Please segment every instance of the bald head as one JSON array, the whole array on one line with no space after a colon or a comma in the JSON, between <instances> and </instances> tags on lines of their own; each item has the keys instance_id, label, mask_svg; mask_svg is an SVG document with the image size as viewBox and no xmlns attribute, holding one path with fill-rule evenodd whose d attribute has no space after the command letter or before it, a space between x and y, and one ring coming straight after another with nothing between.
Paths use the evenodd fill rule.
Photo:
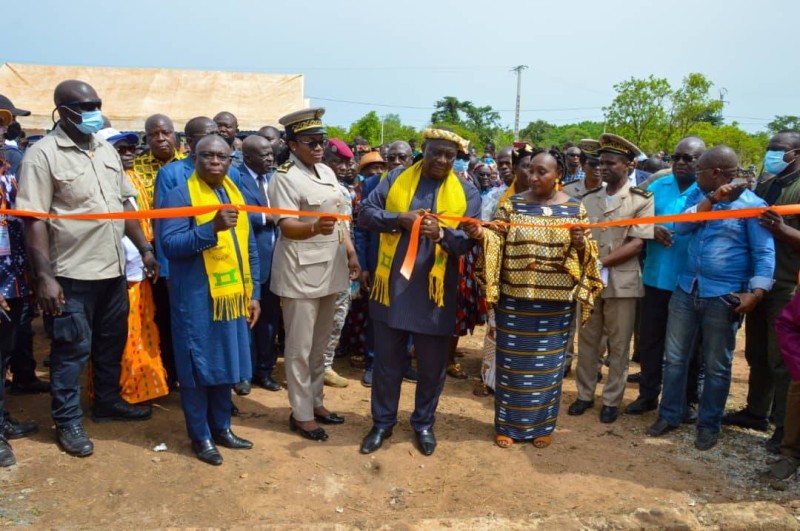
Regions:
<instances>
[{"instance_id":1,"label":"bald head","mask_svg":"<svg viewBox=\"0 0 800 531\"><path fill-rule=\"evenodd\" d=\"M406 141L395 141L388 146L386 157L389 171L390 170L401 166L406 167L410 166L413 161L413 158L411 146Z\"/></svg>"},{"instance_id":2,"label":"bald head","mask_svg":"<svg viewBox=\"0 0 800 531\"><path fill-rule=\"evenodd\" d=\"M700 171L717 168L723 170L730 170L738 168L738 157L733 149L724 145L720 145L714 147L703 153L698 160L697 169Z\"/></svg>"},{"instance_id":3,"label":"bald head","mask_svg":"<svg viewBox=\"0 0 800 531\"><path fill-rule=\"evenodd\" d=\"M706 149L706 145L702 138L695 136L687 136L679 141L676 147L676 153L680 151L690 153L696 154L695 156L699 158Z\"/></svg>"},{"instance_id":4,"label":"bald head","mask_svg":"<svg viewBox=\"0 0 800 531\"><path fill-rule=\"evenodd\" d=\"M176 140L173 122L170 118L162 114L154 114L146 119L145 124L145 134L147 143L150 149L151 154L158 160L165 162L171 161L174 158L176 150Z\"/></svg>"},{"instance_id":5,"label":"bald head","mask_svg":"<svg viewBox=\"0 0 800 531\"><path fill-rule=\"evenodd\" d=\"M79 80L67 80L59 83L54 92L54 102L57 107L66 103L86 101L100 101L95 89L87 83Z\"/></svg>"},{"instance_id":6,"label":"bald head","mask_svg":"<svg viewBox=\"0 0 800 531\"><path fill-rule=\"evenodd\" d=\"M192 155L192 159L195 164L195 171L200 179L212 186L217 186L221 184L231 164L230 148L225 139L216 134L210 134L197 140Z\"/></svg>"},{"instance_id":7,"label":"bald head","mask_svg":"<svg viewBox=\"0 0 800 531\"><path fill-rule=\"evenodd\" d=\"M184 130L191 151L195 151L196 145L198 140L207 135L216 134L217 132L217 127L214 121L207 117L203 116L191 118L186 124Z\"/></svg>"},{"instance_id":8,"label":"bald head","mask_svg":"<svg viewBox=\"0 0 800 531\"><path fill-rule=\"evenodd\" d=\"M242 152L245 165L258 175L262 175L268 173L274 165L274 157L271 142L264 137L257 135L252 135L245 138L242 144Z\"/></svg>"}]
</instances>

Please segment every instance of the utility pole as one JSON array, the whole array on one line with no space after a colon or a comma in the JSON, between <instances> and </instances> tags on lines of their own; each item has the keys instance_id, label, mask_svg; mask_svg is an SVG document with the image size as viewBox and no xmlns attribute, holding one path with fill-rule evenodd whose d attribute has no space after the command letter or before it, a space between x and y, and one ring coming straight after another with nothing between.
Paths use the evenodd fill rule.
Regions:
<instances>
[{"instance_id":1,"label":"utility pole","mask_svg":"<svg viewBox=\"0 0 800 531\"><path fill-rule=\"evenodd\" d=\"M517 78L516 108L515 109L514 136L514 140L515 142L519 140L519 127L521 88L521 72L529 67L526 65L518 65L510 70L516 72Z\"/></svg>"}]
</instances>

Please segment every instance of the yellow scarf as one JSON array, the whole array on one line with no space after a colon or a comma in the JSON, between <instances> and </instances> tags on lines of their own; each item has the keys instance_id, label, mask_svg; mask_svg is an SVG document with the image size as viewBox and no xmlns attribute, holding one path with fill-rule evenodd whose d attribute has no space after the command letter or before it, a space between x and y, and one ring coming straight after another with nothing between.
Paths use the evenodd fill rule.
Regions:
<instances>
[{"instance_id":1,"label":"yellow scarf","mask_svg":"<svg viewBox=\"0 0 800 531\"><path fill-rule=\"evenodd\" d=\"M233 237L230 230L217 232L217 245L202 252L206 272L211 296L213 301L213 317L214 321L231 320L248 315L248 307L252 291L252 281L250 269L248 249L250 227L247 216L243 213L238 218L234 231L242 261L239 263ZM192 206L219 205L220 200L212 188L193 173L187 182ZM245 204L241 193L227 175L222 184L231 204ZM208 213L196 216L197 225L209 222L216 216L216 210Z\"/></svg>"},{"instance_id":2,"label":"yellow scarf","mask_svg":"<svg viewBox=\"0 0 800 531\"><path fill-rule=\"evenodd\" d=\"M389 282L391 268L402 233L396 233L381 233L378 255L378 261L371 298L386 306L390 305ZM391 186L387 196L385 210L389 212L403 213L408 212L422 175L422 160L403 171ZM439 188L435 213L443 215L463 217L467 208L466 195L457 176L451 171ZM428 275L429 289L429 296L440 307L444 305L444 280L448 255L437 242L434 265ZM457 227L460 222L452 220L439 220L439 222L453 228Z\"/></svg>"}]
</instances>

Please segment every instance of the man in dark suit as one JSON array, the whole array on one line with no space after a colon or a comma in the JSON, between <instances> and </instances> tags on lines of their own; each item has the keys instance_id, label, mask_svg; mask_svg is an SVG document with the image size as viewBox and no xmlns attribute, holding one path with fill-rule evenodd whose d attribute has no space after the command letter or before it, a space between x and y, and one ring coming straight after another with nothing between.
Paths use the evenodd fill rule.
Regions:
<instances>
[{"instance_id":1,"label":"man in dark suit","mask_svg":"<svg viewBox=\"0 0 800 531\"><path fill-rule=\"evenodd\" d=\"M278 391L282 388L272 378L272 372L276 363L277 353L275 345L275 338L279 324L280 306L279 298L270 291L269 286L274 244L277 236L276 228L269 214L247 213L256 239L260 265L261 293L261 314L253 329L251 346L252 352L253 382L267 390ZM242 178L240 188L247 205L270 207L266 192L267 186L273 173L273 151L270 141L258 134L246 137L242 144L243 164L238 168ZM251 381L243 380L234 386L235 392L240 395L250 394L251 389Z\"/></svg>"}]
</instances>

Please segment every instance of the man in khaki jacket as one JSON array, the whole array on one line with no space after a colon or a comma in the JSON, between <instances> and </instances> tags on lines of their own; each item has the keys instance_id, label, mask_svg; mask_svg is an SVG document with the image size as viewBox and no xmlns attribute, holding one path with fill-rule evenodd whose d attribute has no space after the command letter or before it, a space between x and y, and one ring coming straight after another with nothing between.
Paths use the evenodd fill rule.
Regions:
<instances>
[{"instance_id":1,"label":"man in khaki jacket","mask_svg":"<svg viewBox=\"0 0 800 531\"><path fill-rule=\"evenodd\" d=\"M580 415L593 406L599 358L602 353L602 337L605 332L608 336L609 376L602 393L603 405L600 415L601 422L610 423L617 419L627 377L630 343L634 328L637 299L644 294L638 257L644 246L644 240L653 238L654 232L653 225L628 225L624 226L595 228L592 232L600 251L601 272L606 286L594 309L592 316L580 332L577 371L578 399L568 408L569 415ZM599 172L607 186L589 192L582 201L592 223L654 216L654 202L651 193L631 186L628 176L640 151L635 145L618 135L604 134L600 137Z\"/></svg>"}]
</instances>

